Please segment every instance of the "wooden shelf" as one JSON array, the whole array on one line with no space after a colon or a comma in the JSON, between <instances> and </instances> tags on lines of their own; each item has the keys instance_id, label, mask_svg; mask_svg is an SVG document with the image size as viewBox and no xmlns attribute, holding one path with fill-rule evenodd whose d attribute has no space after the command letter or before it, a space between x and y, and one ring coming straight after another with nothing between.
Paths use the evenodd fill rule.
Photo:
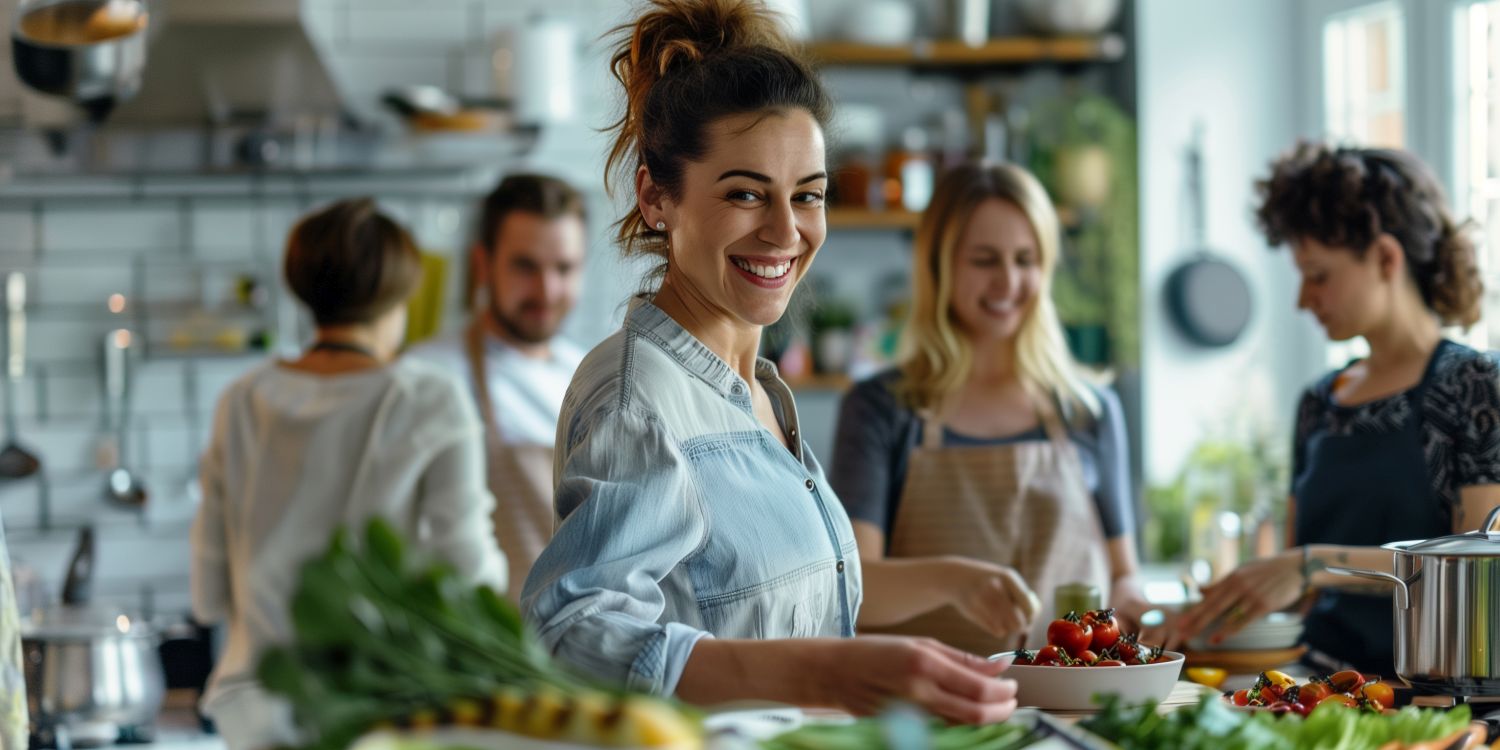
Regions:
<instances>
[{"instance_id":1,"label":"wooden shelf","mask_svg":"<svg viewBox=\"0 0 1500 750\"><path fill-rule=\"evenodd\" d=\"M853 384L852 378L845 374L812 374L791 378L786 378L786 383L793 391L827 391L842 392L848 390Z\"/></svg>"},{"instance_id":2,"label":"wooden shelf","mask_svg":"<svg viewBox=\"0 0 1500 750\"><path fill-rule=\"evenodd\" d=\"M895 229L915 231L920 219L920 214L906 211L875 211L864 209L835 209L827 211L827 226L832 229L840 229L891 230Z\"/></svg>"},{"instance_id":3,"label":"wooden shelf","mask_svg":"<svg viewBox=\"0 0 1500 750\"><path fill-rule=\"evenodd\" d=\"M808 45L806 52L817 64L830 65L945 67L1011 66L1047 63L1075 63L1108 62L1120 59L1125 53L1124 39L1115 33L1101 36L1081 37L1013 37L992 39L983 46L973 47L957 40L926 40L899 46L882 46L840 41L818 42Z\"/></svg>"}]
</instances>

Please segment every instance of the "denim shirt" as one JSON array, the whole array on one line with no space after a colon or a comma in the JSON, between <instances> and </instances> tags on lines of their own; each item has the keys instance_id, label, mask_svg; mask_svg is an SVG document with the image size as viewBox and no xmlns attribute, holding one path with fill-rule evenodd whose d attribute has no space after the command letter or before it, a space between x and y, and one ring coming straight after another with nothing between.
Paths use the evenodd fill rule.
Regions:
<instances>
[{"instance_id":1,"label":"denim shirt","mask_svg":"<svg viewBox=\"0 0 1500 750\"><path fill-rule=\"evenodd\" d=\"M859 559L849 520L800 434L792 395L769 361L758 360L755 371L795 452L785 446L755 419L748 384L723 361L655 305L636 299L622 328L586 356L570 384L559 420L555 463L557 532L532 569L522 593L523 611L548 648L562 661L583 674L653 694L672 695L695 643L702 637L748 638L851 637L861 597Z\"/></svg>"}]
</instances>

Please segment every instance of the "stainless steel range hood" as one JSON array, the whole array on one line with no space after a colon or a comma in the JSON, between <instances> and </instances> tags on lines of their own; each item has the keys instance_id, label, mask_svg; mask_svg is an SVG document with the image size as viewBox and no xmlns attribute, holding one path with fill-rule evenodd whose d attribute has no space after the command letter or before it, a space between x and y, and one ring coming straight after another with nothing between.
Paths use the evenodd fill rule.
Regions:
<instances>
[{"instance_id":1,"label":"stainless steel range hood","mask_svg":"<svg viewBox=\"0 0 1500 750\"><path fill-rule=\"evenodd\" d=\"M337 86L303 24L299 0L160 0L152 3L153 33L140 92L112 115L109 123L133 127L215 126L256 121L270 128L285 128L298 119L347 117Z\"/></svg>"}]
</instances>

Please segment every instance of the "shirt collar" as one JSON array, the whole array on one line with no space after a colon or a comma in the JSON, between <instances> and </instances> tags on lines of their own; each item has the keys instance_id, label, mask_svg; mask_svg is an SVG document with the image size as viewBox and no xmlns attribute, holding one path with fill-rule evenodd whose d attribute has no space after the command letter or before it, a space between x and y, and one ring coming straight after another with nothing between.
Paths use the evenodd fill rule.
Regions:
<instances>
[{"instance_id":1,"label":"shirt collar","mask_svg":"<svg viewBox=\"0 0 1500 750\"><path fill-rule=\"evenodd\" d=\"M726 398L749 404L749 393L745 381L726 362L643 295L631 299L625 322L626 328L638 335L650 339L671 356L685 369L712 387ZM765 358L757 357L755 368L756 378L764 383L768 381L779 382L779 374L775 365Z\"/></svg>"}]
</instances>

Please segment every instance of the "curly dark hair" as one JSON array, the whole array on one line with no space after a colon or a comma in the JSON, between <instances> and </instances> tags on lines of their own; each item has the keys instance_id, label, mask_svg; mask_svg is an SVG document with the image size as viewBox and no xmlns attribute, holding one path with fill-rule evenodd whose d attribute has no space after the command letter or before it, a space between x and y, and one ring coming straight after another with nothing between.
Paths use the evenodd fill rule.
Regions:
<instances>
[{"instance_id":1,"label":"curly dark hair","mask_svg":"<svg viewBox=\"0 0 1500 750\"><path fill-rule=\"evenodd\" d=\"M1444 325L1471 325L1479 319L1483 286L1478 269L1475 245L1469 234L1472 221L1457 222L1447 205L1443 189L1431 171L1414 156L1399 150L1340 147L1304 142L1272 163L1270 176L1255 183L1262 203L1255 213L1260 227L1273 246L1309 238L1329 246L1348 249L1361 259L1381 233L1394 237L1402 247L1407 266L1426 306L1438 315Z\"/></svg>"}]
</instances>

